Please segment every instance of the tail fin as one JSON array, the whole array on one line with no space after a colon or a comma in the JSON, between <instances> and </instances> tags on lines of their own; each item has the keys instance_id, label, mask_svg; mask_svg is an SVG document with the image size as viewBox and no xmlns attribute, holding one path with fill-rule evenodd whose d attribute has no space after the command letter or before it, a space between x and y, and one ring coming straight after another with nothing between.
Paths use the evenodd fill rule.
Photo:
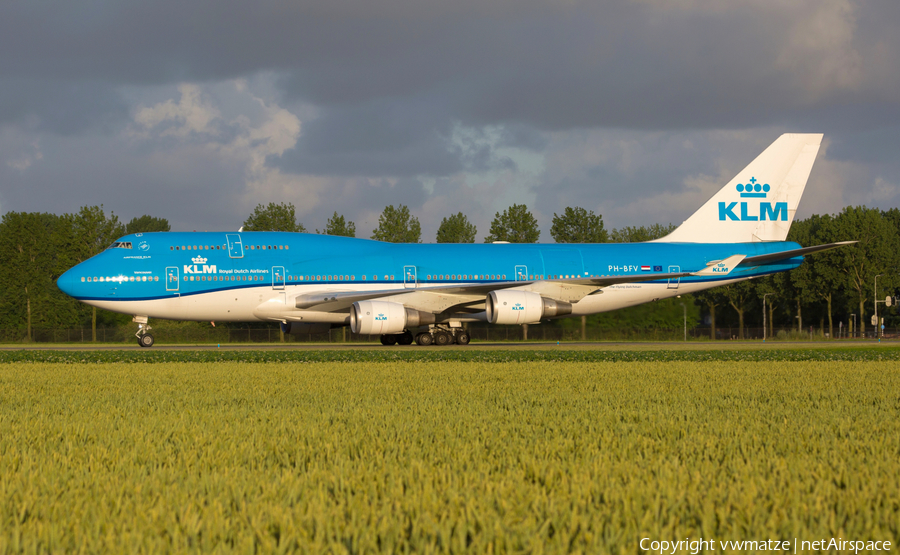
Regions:
<instances>
[{"instance_id":1,"label":"tail fin","mask_svg":"<svg viewBox=\"0 0 900 555\"><path fill-rule=\"evenodd\" d=\"M680 226L668 235L655 241L664 242L726 243L737 242L785 241L822 140L823 134L784 134L773 143Z\"/></svg>"}]
</instances>

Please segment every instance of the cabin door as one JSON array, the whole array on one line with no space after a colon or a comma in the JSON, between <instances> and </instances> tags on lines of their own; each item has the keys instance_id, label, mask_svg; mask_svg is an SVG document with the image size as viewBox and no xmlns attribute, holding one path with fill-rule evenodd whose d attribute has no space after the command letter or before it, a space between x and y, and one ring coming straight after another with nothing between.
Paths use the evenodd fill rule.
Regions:
<instances>
[{"instance_id":1,"label":"cabin door","mask_svg":"<svg viewBox=\"0 0 900 555\"><path fill-rule=\"evenodd\" d=\"M669 278L667 289L678 289L680 281L680 276L675 278ZM669 266L668 273L677 273L681 272L680 267L678 266Z\"/></svg>"},{"instance_id":2,"label":"cabin door","mask_svg":"<svg viewBox=\"0 0 900 555\"><path fill-rule=\"evenodd\" d=\"M243 250L242 243L240 235L234 234L227 234L226 237L228 250L230 258L243 258Z\"/></svg>"},{"instance_id":3,"label":"cabin door","mask_svg":"<svg viewBox=\"0 0 900 555\"><path fill-rule=\"evenodd\" d=\"M515 281L527 281L528 279L527 266L523 265L516 265L515 268Z\"/></svg>"},{"instance_id":4,"label":"cabin door","mask_svg":"<svg viewBox=\"0 0 900 555\"><path fill-rule=\"evenodd\" d=\"M179 291L179 267L166 267L166 291Z\"/></svg>"},{"instance_id":5,"label":"cabin door","mask_svg":"<svg viewBox=\"0 0 900 555\"><path fill-rule=\"evenodd\" d=\"M417 270L416 266L408 265L410 266L404 266L404 284L405 288L417 288Z\"/></svg>"},{"instance_id":6,"label":"cabin door","mask_svg":"<svg viewBox=\"0 0 900 555\"><path fill-rule=\"evenodd\" d=\"M273 290L284 290L285 286L285 271L284 267L280 266L272 267L272 284Z\"/></svg>"}]
</instances>

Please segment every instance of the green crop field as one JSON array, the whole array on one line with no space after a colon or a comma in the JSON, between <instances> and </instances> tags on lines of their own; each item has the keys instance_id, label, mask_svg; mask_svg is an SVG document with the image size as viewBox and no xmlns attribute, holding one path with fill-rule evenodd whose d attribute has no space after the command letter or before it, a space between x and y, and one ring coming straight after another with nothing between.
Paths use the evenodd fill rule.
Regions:
<instances>
[{"instance_id":1,"label":"green crop field","mask_svg":"<svg viewBox=\"0 0 900 555\"><path fill-rule=\"evenodd\" d=\"M514 360L505 362L421 360L341 362L5 362L0 368L0 553L78 552L527 553L638 553L640 539L793 540L833 538L896 541L900 538L900 361L641 360L633 362Z\"/></svg>"}]
</instances>

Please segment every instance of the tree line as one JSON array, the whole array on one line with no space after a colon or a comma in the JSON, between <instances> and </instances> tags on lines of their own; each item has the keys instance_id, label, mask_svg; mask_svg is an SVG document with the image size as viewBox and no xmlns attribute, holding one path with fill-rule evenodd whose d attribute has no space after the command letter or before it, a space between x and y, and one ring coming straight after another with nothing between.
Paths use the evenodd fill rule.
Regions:
<instances>
[{"instance_id":1,"label":"tree line","mask_svg":"<svg viewBox=\"0 0 900 555\"><path fill-rule=\"evenodd\" d=\"M55 285L56 279L73 266L103 251L116 239L126 234L133 233L171 230L167 220L146 215L134 218L125 225L114 214L106 215L102 206L84 206L77 213L58 215L46 213L6 212L0 221L0 328L21 330L23 340L31 341L33 328L69 328L91 326L95 339L99 316L100 325L117 325L123 318L109 312L90 307L63 294Z\"/></svg>"},{"instance_id":2,"label":"tree line","mask_svg":"<svg viewBox=\"0 0 900 555\"><path fill-rule=\"evenodd\" d=\"M860 241L854 245L811 255L799 269L716 288L674 300L588 317L591 325L679 328L685 312L694 326L698 320L708 320L712 339L719 327L737 328L742 337L747 327L761 328L763 302L770 335L777 327L804 330L813 325L836 338L839 324L852 325L858 334L874 311L873 301L893 294L900 281L900 209L883 210L850 206L833 215L816 215L794 222L787 238L804 246L850 240ZM118 237L131 233L171 230L167 219L144 215L122 224L115 214L106 214L102 206L83 206L77 213L58 215L43 213L7 212L0 222L0 329L20 330L22 339L31 340L32 330L127 325L131 317L95 309L67 297L56 288L55 281L63 272L107 248ZM569 206L560 214L553 214L550 233L556 243L640 242L662 237L675 228L670 224L606 229L601 216L583 208ZM484 242L536 243L541 236L537 221L525 205L514 205L495 215ZM385 207L370 238L390 242L421 242L421 225L405 205ZM244 231L307 231L297 219L294 205L287 203L258 205L243 224ZM440 243L475 243L478 229L461 212L442 219L435 240ZM335 211L319 234L356 237L356 224ZM880 305L879 314L890 328L900 323L895 309ZM552 326L578 325L562 319Z\"/></svg>"},{"instance_id":3,"label":"tree line","mask_svg":"<svg viewBox=\"0 0 900 555\"><path fill-rule=\"evenodd\" d=\"M613 242L618 243L647 241L662 237L674 229L675 225L628 226L608 231L605 227L601 216L580 207L567 207L561 215L554 213L550 233L555 243L596 243ZM484 242L537 243L541 234L537 220L525 205L514 204L502 212L497 212L491 223L489 234L483 238ZM408 207L402 204L396 207L392 205L386 206L379 217L378 225L372 232L370 239L398 243L422 243L420 220L411 214ZM247 231L281 231L306 232L306 228L297 220L295 207L290 203L270 203L265 206L259 203L242 228ZM442 218L435 237L435 243L474 243L477 239L477 227L461 212ZM327 221L324 230L317 229L315 233L339 236L356 237L356 225L335 212Z\"/></svg>"}]
</instances>

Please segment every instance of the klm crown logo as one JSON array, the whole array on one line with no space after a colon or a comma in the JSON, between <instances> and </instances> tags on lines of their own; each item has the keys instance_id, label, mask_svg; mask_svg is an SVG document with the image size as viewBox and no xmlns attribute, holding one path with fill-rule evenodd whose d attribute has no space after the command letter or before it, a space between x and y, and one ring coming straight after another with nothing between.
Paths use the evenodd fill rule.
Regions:
<instances>
[{"instance_id":1,"label":"klm crown logo","mask_svg":"<svg viewBox=\"0 0 900 555\"><path fill-rule=\"evenodd\" d=\"M765 198L767 193L770 191L770 185L766 184L760 185L757 181L755 177L752 177L747 185L739 184L736 187L737 191L741 193L740 198Z\"/></svg>"},{"instance_id":2,"label":"klm crown logo","mask_svg":"<svg viewBox=\"0 0 900 555\"><path fill-rule=\"evenodd\" d=\"M718 202L718 209L719 221L787 221L788 211L787 202L778 202L774 203L759 201L758 210L753 210L756 208L755 203L744 201L729 202ZM754 198L765 199L771 188L769 184L760 184L755 177L751 177L748 183L735 185L741 199L748 198ZM740 205L738 214L734 211Z\"/></svg>"},{"instance_id":3,"label":"klm crown logo","mask_svg":"<svg viewBox=\"0 0 900 555\"><path fill-rule=\"evenodd\" d=\"M510 309L515 311L524 310L524 306L521 305L521 303L517 303Z\"/></svg>"},{"instance_id":4,"label":"klm crown logo","mask_svg":"<svg viewBox=\"0 0 900 555\"><path fill-rule=\"evenodd\" d=\"M217 274L217 265L206 265L207 260L208 259L202 256L198 256L191 259L194 265L184 265L183 270L185 274Z\"/></svg>"},{"instance_id":5,"label":"klm crown logo","mask_svg":"<svg viewBox=\"0 0 900 555\"><path fill-rule=\"evenodd\" d=\"M387 321L387 317L382 313L380 313L375 317L375 321Z\"/></svg>"}]
</instances>

